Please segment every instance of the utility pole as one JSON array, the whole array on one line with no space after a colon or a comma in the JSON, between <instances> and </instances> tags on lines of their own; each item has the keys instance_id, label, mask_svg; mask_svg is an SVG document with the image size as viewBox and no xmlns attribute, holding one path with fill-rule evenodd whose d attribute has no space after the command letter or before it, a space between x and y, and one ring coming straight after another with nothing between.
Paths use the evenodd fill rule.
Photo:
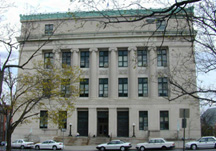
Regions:
<instances>
[{"instance_id":1,"label":"utility pole","mask_svg":"<svg viewBox=\"0 0 216 151\"><path fill-rule=\"evenodd\" d=\"M184 112L186 112L184 108L183 111L183 117L182 121L183 135L183 151L185 151L185 129L187 124L186 119L186 113Z\"/></svg>"}]
</instances>

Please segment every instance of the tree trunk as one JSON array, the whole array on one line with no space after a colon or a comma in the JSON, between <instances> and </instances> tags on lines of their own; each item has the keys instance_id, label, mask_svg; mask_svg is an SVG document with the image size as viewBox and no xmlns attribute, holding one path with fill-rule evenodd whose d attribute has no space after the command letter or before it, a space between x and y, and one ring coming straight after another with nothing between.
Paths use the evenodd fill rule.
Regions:
<instances>
[{"instance_id":1,"label":"tree trunk","mask_svg":"<svg viewBox=\"0 0 216 151\"><path fill-rule=\"evenodd\" d=\"M12 131L10 127L8 128L7 129L7 144L6 151L11 151L11 141Z\"/></svg>"},{"instance_id":2,"label":"tree trunk","mask_svg":"<svg viewBox=\"0 0 216 151\"><path fill-rule=\"evenodd\" d=\"M3 83L4 71L0 70L0 95L1 97ZM0 66L0 68L1 68L1 67Z\"/></svg>"}]
</instances>

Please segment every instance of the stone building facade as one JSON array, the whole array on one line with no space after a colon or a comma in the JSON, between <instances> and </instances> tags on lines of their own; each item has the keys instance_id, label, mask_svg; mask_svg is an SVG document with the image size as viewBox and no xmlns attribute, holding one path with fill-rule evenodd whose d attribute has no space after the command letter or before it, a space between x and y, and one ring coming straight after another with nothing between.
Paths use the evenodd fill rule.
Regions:
<instances>
[{"instance_id":1,"label":"stone building facade","mask_svg":"<svg viewBox=\"0 0 216 151\"><path fill-rule=\"evenodd\" d=\"M31 35L25 43L24 48L20 56L20 62L24 62L28 56L38 48L38 45L49 39L50 42L43 46L37 56L32 60L45 60L48 58L54 62L63 63L73 66L79 66L83 71L84 81L80 82L81 93L75 104L75 109L71 117L68 117L65 124L66 131L63 135L68 135L71 127L72 136L79 134L80 136L101 137L111 136L112 137L133 137L146 139L150 137L181 138L183 134L182 123L182 119L180 116L180 111L185 108L189 114L187 119L186 138L196 138L200 136L200 125L199 102L193 98L189 97L179 98L173 101L168 100L176 95L173 88L169 82L170 76L181 83L185 79L190 79L196 86L196 76L194 58L189 57L194 45L183 38L190 36L186 20L183 13L176 17L170 18L168 22L166 18L162 20L163 16L157 16L137 22L131 22L113 24L109 24L104 28L103 21L106 21L100 13L107 13L113 17L125 18L119 16L118 11L106 11L102 12L87 12L26 15L21 16L22 32L18 40L21 44L24 40L25 34L25 29L31 29ZM14 132L13 139L32 135L42 140L49 139L55 136L62 136L63 134L59 128L48 122L44 123L37 119L30 124L21 124ZM131 17L133 10L124 11L126 17ZM40 110L40 116L46 116L46 111ZM187 13L193 13L189 8ZM32 67L30 62L27 67ZM147 12L139 10L143 13Z\"/></svg>"}]
</instances>

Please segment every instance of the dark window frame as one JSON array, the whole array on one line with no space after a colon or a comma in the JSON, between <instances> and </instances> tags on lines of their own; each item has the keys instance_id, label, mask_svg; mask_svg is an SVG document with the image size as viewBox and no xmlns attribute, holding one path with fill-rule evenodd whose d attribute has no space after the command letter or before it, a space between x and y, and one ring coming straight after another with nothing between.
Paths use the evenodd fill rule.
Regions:
<instances>
[{"instance_id":1,"label":"dark window frame","mask_svg":"<svg viewBox=\"0 0 216 151\"><path fill-rule=\"evenodd\" d=\"M121 97L128 97L128 78L119 78L118 81L118 96Z\"/></svg>"},{"instance_id":2,"label":"dark window frame","mask_svg":"<svg viewBox=\"0 0 216 151\"><path fill-rule=\"evenodd\" d=\"M53 64L54 64L54 53L52 52L44 52L44 68L47 69L51 69Z\"/></svg>"},{"instance_id":3,"label":"dark window frame","mask_svg":"<svg viewBox=\"0 0 216 151\"><path fill-rule=\"evenodd\" d=\"M46 128L47 130L48 126L48 111L42 110L40 112L40 121L39 125L40 123L39 127L42 128Z\"/></svg>"},{"instance_id":4,"label":"dark window frame","mask_svg":"<svg viewBox=\"0 0 216 151\"><path fill-rule=\"evenodd\" d=\"M168 63L168 52L167 48L158 48L157 51L157 66L160 67L167 67Z\"/></svg>"},{"instance_id":5,"label":"dark window frame","mask_svg":"<svg viewBox=\"0 0 216 151\"><path fill-rule=\"evenodd\" d=\"M137 61L138 67L146 67L148 63L148 53L147 48L143 48L143 49L138 48L137 53L137 59L138 63Z\"/></svg>"},{"instance_id":6,"label":"dark window frame","mask_svg":"<svg viewBox=\"0 0 216 151\"><path fill-rule=\"evenodd\" d=\"M169 130L169 111L160 111L160 130Z\"/></svg>"},{"instance_id":7,"label":"dark window frame","mask_svg":"<svg viewBox=\"0 0 216 151\"><path fill-rule=\"evenodd\" d=\"M108 97L108 78L100 78L99 81L99 97Z\"/></svg>"},{"instance_id":8,"label":"dark window frame","mask_svg":"<svg viewBox=\"0 0 216 151\"><path fill-rule=\"evenodd\" d=\"M159 77L158 80L158 96L160 96L164 97L168 96L168 78L166 77Z\"/></svg>"},{"instance_id":9,"label":"dark window frame","mask_svg":"<svg viewBox=\"0 0 216 151\"><path fill-rule=\"evenodd\" d=\"M84 80L80 81L80 97L88 97L89 95L89 79L82 79Z\"/></svg>"},{"instance_id":10,"label":"dark window frame","mask_svg":"<svg viewBox=\"0 0 216 151\"><path fill-rule=\"evenodd\" d=\"M141 97L148 97L148 78L138 78L138 96Z\"/></svg>"},{"instance_id":11,"label":"dark window frame","mask_svg":"<svg viewBox=\"0 0 216 151\"><path fill-rule=\"evenodd\" d=\"M61 96L64 97L70 97L71 95L70 81L70 79L62 79L61 82Z\"/></svg>"},{"instance_id":12,"label":"dark window frame","mask_svg":"<svg viewBox=\"0 0 216 151\"><path fill-rule=\"evenodd\" d=\"M54 31L53 32L54 26L53 24L45 24L45 35L52 35Z\"/></svg>"},{"instance_id":13,"label":"dark window frame","mask_svg":"<svg viewBox=\"0 0 216 151\"><path fill-rule=\"evenodd\" d=\"M118 67L128 67L128 50L118 50Z\"/></svg>"},{"instance_id":14,"label":"dark window frame","mask_svg":"<svg viewBox=\"0 0 216 151\"><path fill-rule=\"evenodd\" d=\"M81 51L80 54L80 68L89 68L89 58L90 54L89 51Z\"/></svg>"},{"instance_id":15,"label":"dark window frame","mask_svg":"<svg viewBox=\"0 0 216 151\"><path fill-rule=\"evenodd\" d=\"M139 111L139 130L148 130L148 111Z\"/></svg>"},{"instance_id":16,"label":"dark window frame","mask_svg":"<svg viewBox=\"0 0 216 151\"><path fill-rule=\"evenodd\" d=\"M109 52L107 51L99 51L99 67L101 68L105 68L109 67Z\"/></svg>"},{"instance_id":17,"label":"dark window frame","mask_svg":"<svg viewBox=\"0 0 216 151\"><path fill-rule=\"evenodd\" d=\"M71 52L62 52L62 67L66 65L71 66Z\"/></svg>"}]
</instances>

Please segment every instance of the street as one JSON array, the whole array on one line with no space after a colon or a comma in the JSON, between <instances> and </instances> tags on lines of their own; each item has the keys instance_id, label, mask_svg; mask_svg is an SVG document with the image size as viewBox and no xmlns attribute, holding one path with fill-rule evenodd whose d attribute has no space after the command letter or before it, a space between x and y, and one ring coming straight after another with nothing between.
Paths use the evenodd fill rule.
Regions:
<instances>
[{"instance_id":1,"label":"street","mask_svg":"<svg viewBox=\"0 0 216 151\"><path fill-rule=\"evenodd\" d=\"M81 150L67 149L69 148L62 150L63 151L99 151L97 149L93 149L89 150L90 149L86 150L80 149ZM13 149L10 151L37 151L34 149ZM216 149L197 149L200 151L213 151ZM184 149L172 149L170 150L166 150L169 151L181 151ZM0 151L5 151L5 148L4 147L0 147ZM127 151L138 151L135 149L130 149ZM157 151L161 149L156 149L158 150L147 150L150 151ZM41 150L44 151L51 151L49 150ZM191 151L189 150L184 150L187 151ZM73 148L72 146L71 148Z\"/></svg>"}]
</instances>

